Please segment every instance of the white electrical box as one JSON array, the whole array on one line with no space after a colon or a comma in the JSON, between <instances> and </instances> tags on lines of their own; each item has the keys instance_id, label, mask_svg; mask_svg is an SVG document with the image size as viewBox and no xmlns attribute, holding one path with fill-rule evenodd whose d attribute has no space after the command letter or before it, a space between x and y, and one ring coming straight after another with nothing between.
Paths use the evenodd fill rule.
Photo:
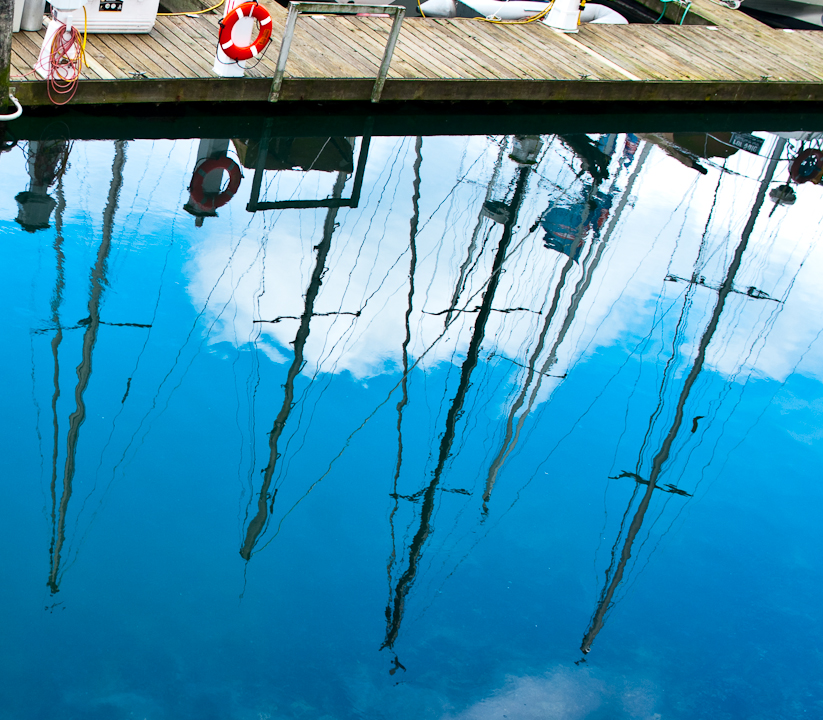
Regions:
<instances>
[{"instance_id":1,"label":"white electrical box","mask_svg":"<svg viewBox=\"0 0 823 720\"><path fill-rule=\"evenodd\" d=\"M153 29L156 19L160 0L87 0L85 4L86 16L86 28L89 33L148 33ZM73 11L73 23L78 30L83 31L84 23L83 13L82 9Z\"/></svg>"}]
</instances>

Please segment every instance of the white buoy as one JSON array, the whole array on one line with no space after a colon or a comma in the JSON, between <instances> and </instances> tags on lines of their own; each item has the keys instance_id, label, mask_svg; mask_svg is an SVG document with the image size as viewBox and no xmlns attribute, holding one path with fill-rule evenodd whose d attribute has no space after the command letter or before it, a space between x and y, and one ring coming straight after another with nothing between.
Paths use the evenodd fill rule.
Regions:
<instances>
[{"instance_id":1,"label":"white buoy","mask_svg":"<svg viewBox=\"0 0 823 720\"><path fill-rule=\"evenodd\" d=\"M555 0L551 10L548 14L542 21L546 25L566 33L575 33L579 32L579 22L581 13L585 5L585 0Z\"/></svg>"},{"instance_id":2,"label":"white buoy","mask_svg":"<svg viewBox=\"0 0 823 720\"><path fill-rule=\"evenodd\" d=\"M605 6L599 4L587 3L580 15L580 24L628 24L628 20L621 14Z\"/></svg>"},{"instance_id":3,"label":"white buoy","mask_svg":"<svg viewBox=\"0 0 823 720\"><path fill-rule=\"evenodd\" d=\"M456 0L426 0L426 2L422 2L419 7L421 13L424 17L439 18L453 18L457 16L457 11Z\"/></svg>"}]
</instances>

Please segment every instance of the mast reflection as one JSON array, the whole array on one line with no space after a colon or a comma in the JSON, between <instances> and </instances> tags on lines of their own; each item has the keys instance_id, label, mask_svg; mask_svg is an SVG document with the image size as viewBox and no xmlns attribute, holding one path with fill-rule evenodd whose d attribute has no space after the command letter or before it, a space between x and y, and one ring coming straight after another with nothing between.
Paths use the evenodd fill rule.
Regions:
<instances>
[{"instance_id":1,"label":"mast reflection","mask_svg":"<svg viewBox=\"0 0 823 720\"><path fill-rule=\"evenodd\" d=\"M666 461L683 422L685 405L696 381L702 370L708 348L717 329L727 298L734 290L733 284L753 229L786 141L780 137L773 148L772 155L761 182L750 215L723 282L719 289L716 305L700 341L694 361L680 393L673 422L654 459L648 480L644 482L646 489L632 520L617 565L611 578L607 579L588 629L581 644L581 651L585 654L589 653L596 638L603 626L617 589L622 581L627 563L631 557L632 547L637 535L641 528L653 494Z\"/></svg>"},{"instance_id":2,"label":"mast reflection","mask_svg":"<svg viewBox=\"0 0 823 720\"><path fill-rule=\"evenodd\" d=\"M437 464L429 484L423 491L420 524L411 542L407 567L399 579L386 609L387 630L381 649L392 648L398 636L403 618L406 598L415 580L425 545L432 531L432 521L437 491L446 462L450 456L458 419L461 415L470 385L471 376L477 364L481 345L484 339L486 325L489 318L518 215L531 171L530 165L520 164L517 179L511 202L507 208L496 207L495 211L504 215L503 231L494 259L492 269L475 324L465 359L462 365L457 390L446 417L445 430L440 443Z\"/></svg>"},{"instance_id":3,"label":"mast reflection","mask_svg":"<svg viewBox=\"0 0 823 720\"><path fill-rule=\"evenodd\" d=\"M257 512L249 523L240 553L244 560L249 561L261 534L266 526L269 515L272 511L277 490L270 492L277 461L279 459L278 444L292 409L294 400L294 384L303 364L305 346L310 333L310 323L314 313L314 306L322 281L335 227L339 205L332 202L328 210L324 227L322 240L316 247L317 254L315 264L306 294L304 308L294 342L294 359L289 368L284 388L284 399L269 436L270 455L268 463L263 471L264 476L257 503ZM339 171L332 193L332 200L340 200L348 174L344 171Z\"/></svg>"},{"instance_id":4,"label":"mast reflection","mask_svg":"<svg viewBox=\"0 0 823 720\"><path fill-rule=\"evenodd\" d=\"M84 396L92 375L92 358L100 324L100 306L106 281L107 263L111 245L113 223L123 179L123 167L125 163L125 141L116 141L111 183L103 218L103 233L96 260L91 272L88 308L89 316L78 324L85 327L82 344L81 361L76 370L77 382L74 395L76 408L69 418L69 426L66 443L67 451L59 506L52 508L53 532L50 550L50 570L47 584L52 594L59 592L61 555L65 541L66 518L76 469L76 455L81 427L86 417L86 408ZM55 361L55 394L53 398L53 409L59 395L57 356L57 347L63 332L58 319L57 332L52 345ZM58 255L58 283L53 306L53 314L57 313L62 292L62 250ZM56 472L52 482L52 498L56 505ZM55 413L55 444L57 441L57 421ZM56 465L57 450L55 446L54 461ZM60 213L62 231L62 207ZM60 195L62 201L62 187Z\"/></svg>"},{"instance_id":5,"label":"mast reflection","mask_svg":"<svg viewBox=\"0 0 823 720\"><path fill-rule=\"evenodd\" d=\"M573 136L574 146L586 155L580 157L585 167L591 169L591 184L585 189L577 203L568 208L559 204L551 206L544 214L540 222L545 231L545 247L567 256L535 347L529 358L526 375L520 392L509 412L504 437L499 451L489 467L483 498L482 512L485 517L488 513L488 504L499 473L505 461L517 445L524 424L531 412L543 381L556 361L558 351L572 323L581 300L589 286L611 232L625 205L624 199L601 240L600 231L608 217L616 187L617 177L613 180L609 191L604 194L599 191L602 180L608 176L608 161L604 162L600 155L608 160L613 150L615 137L607 134L594 149ZM578 262L590 227L593 234L588 253L582 262L583 272L573 291L562 324L546 358L538 371L537 362L543 352L548 332L557 314L568 274ZM623 155L631 163L637 144L631 136L627 136ZM645 158L644 154L637 165L623 194L626 199ZM529 395L526 409L517 417Z\"/></svg>"},{"instance_id":6,"label":"mast reflection","mask_svg":"<svg viewBox=\"0 0 823 720\"><path fill-rule=\"evenodd\" d=\"M397 405L397 425L398 447L392 495L395 501L389 517L392 548L387 567L389 578L389 586L391 586L391 569L396 557L394 519L399 507L398 482L401 471L403 455L403 438L402 434L403 412L409 401L408 387L409 361L408 347L411 341L411 329L410 320L413 309L414 279L417 267L417 245L416 241L419 222L420 170L422 162L422 137L417 136L415 147L415 162L413 168L414 177L412 202L413 212L410 221L409 247L410 251L408 302L404 320L405 335L401 350L402 360L401 399Z\"/></svg>"}]
</instances>

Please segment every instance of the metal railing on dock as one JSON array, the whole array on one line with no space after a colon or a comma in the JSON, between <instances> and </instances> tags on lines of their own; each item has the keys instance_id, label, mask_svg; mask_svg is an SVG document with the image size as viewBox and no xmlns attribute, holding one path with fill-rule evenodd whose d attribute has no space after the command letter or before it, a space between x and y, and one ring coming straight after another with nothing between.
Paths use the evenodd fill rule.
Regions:
<instances>
[{"instance_id":1,"label":"metal railing on dock","mask_svg":"<svg viewBox=\"0 0 823 720\"><path fill-rule=\"evenodd\" d=\"M379 102L405 14L405 7L390 5L340 4L325 2L290 2L288 15L277 61L275 73L269 97L269 102L276 102L279 97L288 57L299 14L321 14L352 15L375 14L392 16L393 21L371 96L371 102Z\"/></svg>"}]
</instances>

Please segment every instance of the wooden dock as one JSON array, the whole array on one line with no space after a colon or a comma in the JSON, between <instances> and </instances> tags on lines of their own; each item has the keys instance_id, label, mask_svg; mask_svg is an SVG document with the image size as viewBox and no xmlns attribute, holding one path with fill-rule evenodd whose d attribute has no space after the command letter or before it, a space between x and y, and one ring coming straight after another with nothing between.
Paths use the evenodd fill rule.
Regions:
<instances>
[{"instance_id":1,"label":"wooden dock","mask_svg":"<svg viewBox=\"0 0 823 720\"><path fill-rule=\"evenodd\" d=\"M380 103L425 102L717 102L806 103L823 101L823 32L775 30L708 0L695 0L685 25L587 25L577 35L564 35L538 22L509 26L471 19L405 18ZM148 35L89 35L86 50L87 65L71 105L143 103L267 102L287 13L279 6L267 4L273 15L273 40L264 56L250 66L244 79L217 78L212 70L219 15L158 17L155 29ZM300 16L292 45L278 103L369 101L391 24L387 17ZM50 104L45 82L30 73L46 31L14 34L11 77L23 107ZM666 9L674 15L683 9L670 2ZM644 0L647 6L663 8L656 0Z\"/></svg>"}]
</instances>

